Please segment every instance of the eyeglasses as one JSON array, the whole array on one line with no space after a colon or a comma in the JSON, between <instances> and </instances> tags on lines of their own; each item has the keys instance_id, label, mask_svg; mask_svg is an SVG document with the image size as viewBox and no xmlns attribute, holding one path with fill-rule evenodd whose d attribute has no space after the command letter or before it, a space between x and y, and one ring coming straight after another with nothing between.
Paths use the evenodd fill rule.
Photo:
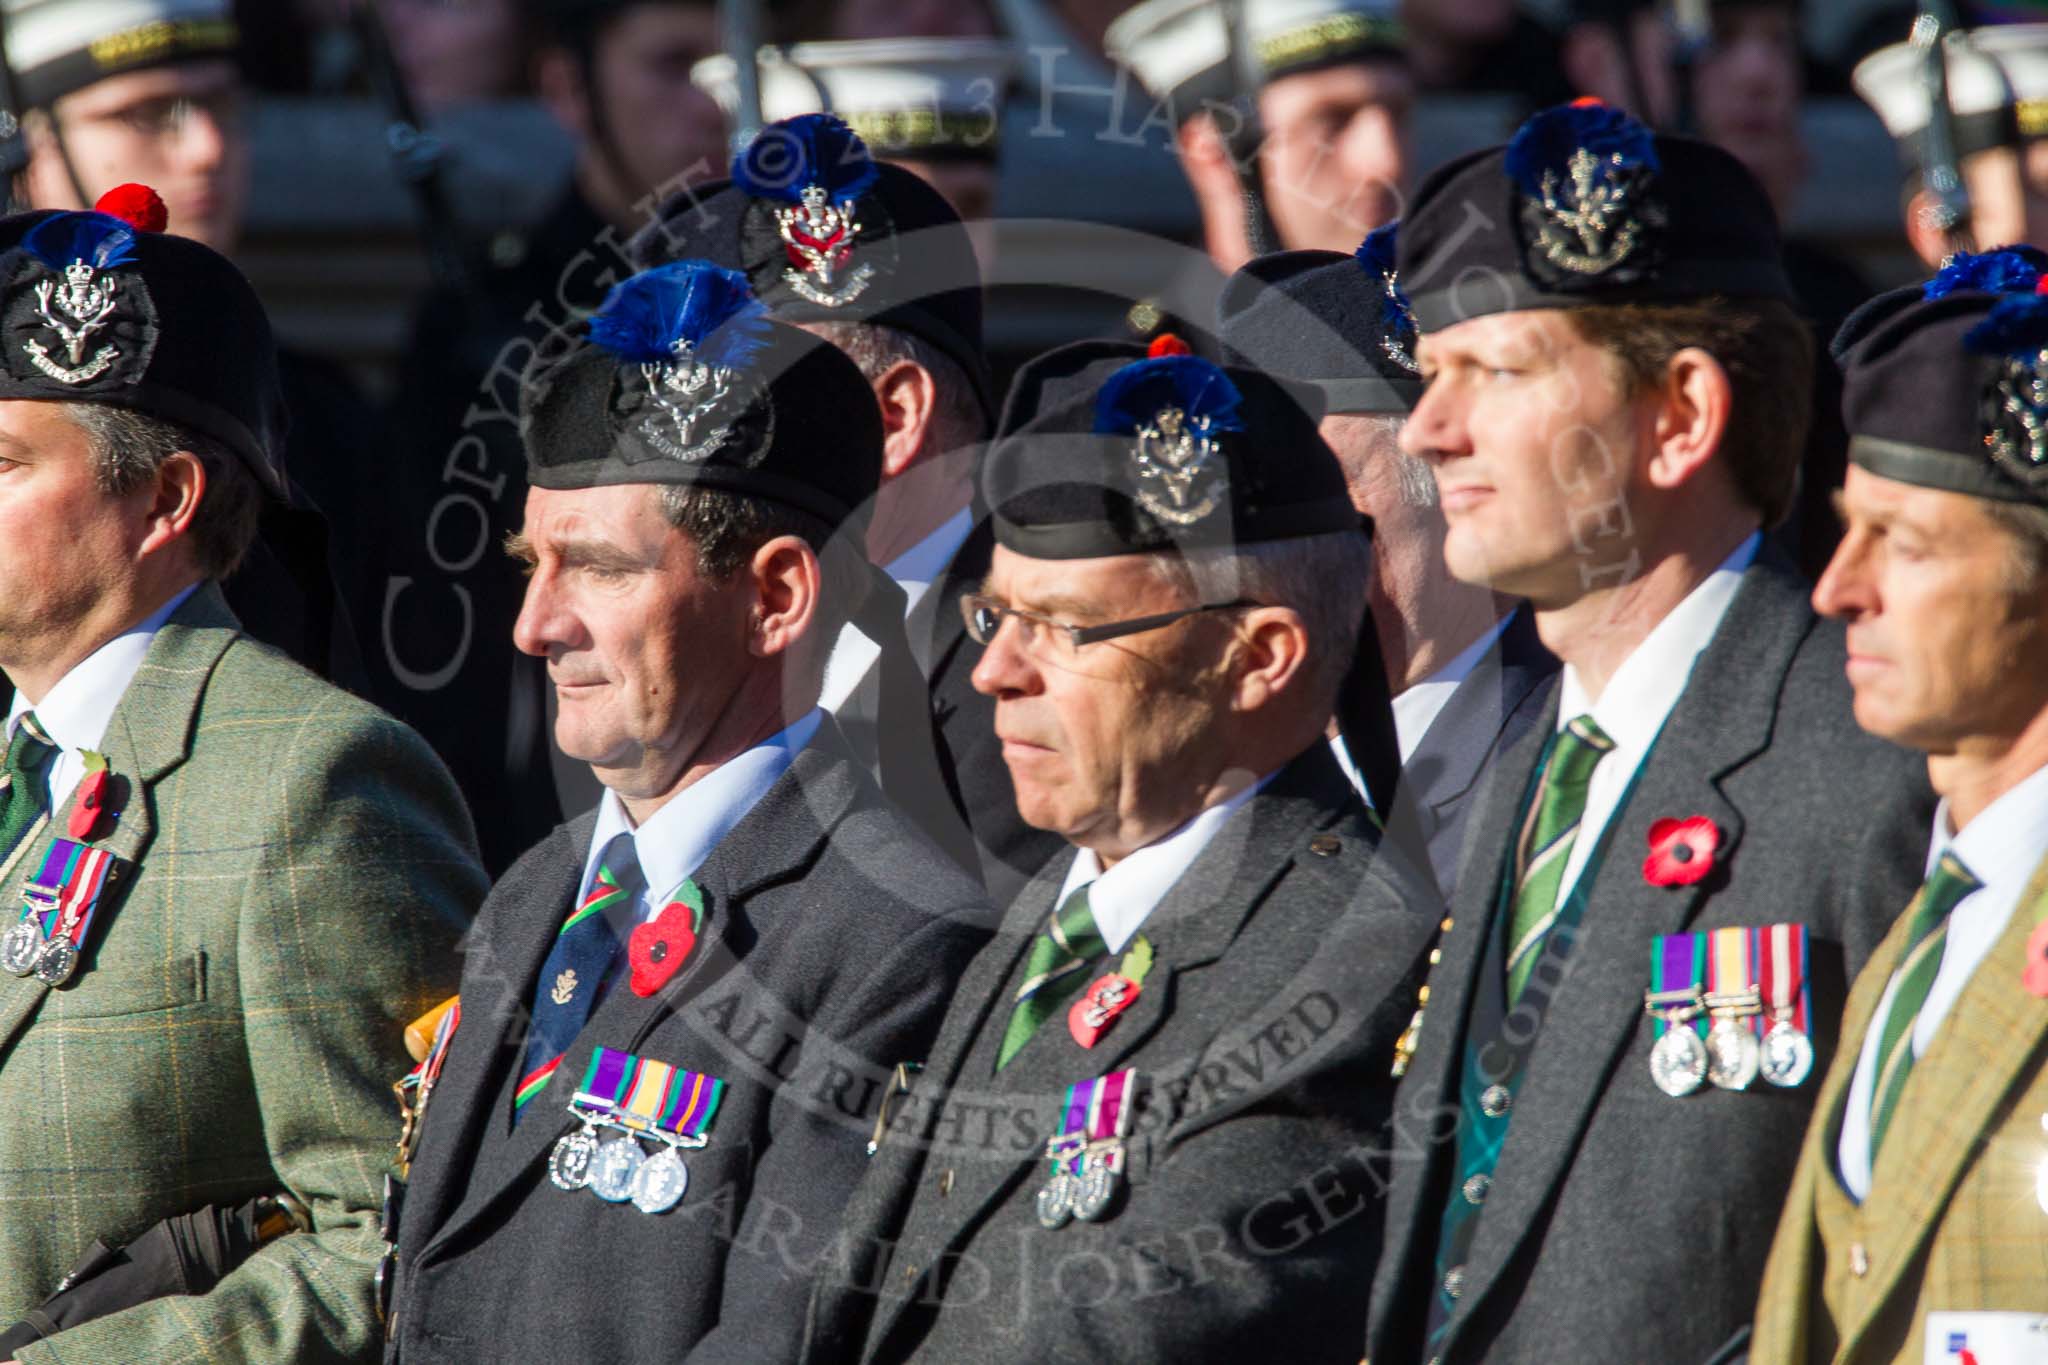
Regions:
<instances>
[{"instance_id":1,"label":"eyeglasses","mask_svg":"<svg viewBox=\"0 0 2048 1365\"><path fill-rule=\"evenodd\" d=\"M976 643L986 646L995 639L1005 619L1016 619L1023 634L1023 647L1029 652L1048 642L1055 654L1074 655L1088 645L1157 629L1201 613L1252 608L1263 604L1244 599L1199 605L1178 610L1092 626L1072 625L1040 614L1017 609L983 594L966 594L960 603L968 634Z\"/></svg>"}]
</instances>

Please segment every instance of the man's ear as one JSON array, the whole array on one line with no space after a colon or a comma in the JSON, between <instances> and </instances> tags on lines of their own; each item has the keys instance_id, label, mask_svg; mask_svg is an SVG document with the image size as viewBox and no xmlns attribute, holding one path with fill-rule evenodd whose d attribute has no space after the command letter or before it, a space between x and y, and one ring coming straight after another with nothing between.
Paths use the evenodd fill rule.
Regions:
<instances>
[{"instance_id":1,"label":"man's ear","mask_svg":"<svg viewBox=\"0 0 2048 1365\"><path fill-rule=\"evenodd\" d=\"M1653 487L1675 489L1692 479L1720 448L1725 437L1733 401L1731 381L1719 361L1702 348L1688 347L1678 352L1668 364L1654 423L1654 451L1647 474Z\"/></svg>"},{"instance_id":2,"label":"man's ear","mask_svg":"<svg viewBox=\"0 0 2048 1365\"><path fill-rule=\"evenodd\" d=\"M787 656L810 631L820 605L822 574L816 554L800 537L784 535L768 540L754 555L749 566L756 601L750 614L749 649L758 658Z\"/></svg>"},{"instance_id":3,"label":"man's ear","mask_svg":"<svg viewBox=\"0 0 2048 1365\"><path fill-rule=\"evenodd\" d=\"M1291 688L1300 680L1307 665L1310 642L1308 632L1300 614L1288 607L1261 607L1243 612L1237 622L1235 647L1239 661L1233 703L1237 711L1250 712L1288 701Z\"/></svg>"},{"instance_id":4,"label":"man's ear","mask_svg":"<svg viewBox=\"0 0 2048 1365\"><path fill-rule=\"evenodd\" d=\"M1913 194L1907 204L1904 224L1907 239L1913 251L1930 270L1939 269L1952 251L1951 238L1932 225L1930 216L1939 203L1931 192L1923 188Z\"/></svg>"},{"instance_id":5,"label":"man's ear","mask_svg":"<svg viewBox=\"0 0 2048 1365\"><path fill-rule=\"evenodd\" d=\"M140 554L154 553L169 547L189 532L207 488L207 474L200 460L190 452L179 451L163 461L149 490L150 505L143 538L138 547Z\"/></svg>"},{"instance_id":6,"label":"man's ear","mask_svg":"<svg viewBox=\"0 0 2048 1365\"><path fill-rule=\"evenodd\" d=\"M913 361L899 360L872 383L883 418L884 436L882 479L886 482L905 473L926 449L937 404L937 384L929 371Z\"/></svg>"},{"instance_id":7,"label":"man's ear","mask_svg":"<svg viewBox=\"0 0 2048 1365\"><path fill-rule=\"evenodd\" d=\"M1224 138L1209 114L1203 111L1186 119L1176 132L1176 147L1202 216L1205 244L1210 256L1223 270L1233 271L1251 258L1252 254L1237 173Z\"/></svg>"}]
</instances>

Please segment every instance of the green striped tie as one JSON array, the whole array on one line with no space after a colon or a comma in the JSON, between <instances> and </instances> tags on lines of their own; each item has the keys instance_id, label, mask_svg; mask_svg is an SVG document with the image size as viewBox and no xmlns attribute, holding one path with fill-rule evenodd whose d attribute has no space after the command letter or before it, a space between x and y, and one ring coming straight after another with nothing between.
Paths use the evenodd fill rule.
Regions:
<instances>
[{"instance_id":1,"label":"green striped tie","mask_svg":"<svg viewBox=\"0 0 2048 1365\"><path fill-rule=\"evenodd\" d=\"M1516 889L1510 924L1510 950L1507 966L1508 1001L1512 1008L1526 984L1547 935L1556 920L1563 877L1587 799L1590 782L1601 758L1616 747L1588 714L1574 718L1556 738L1517 847Z\"/></svg>"},{"instance_id":2,"label":"green striped tie","mask_svg":"<svg viewBox=\"0 0 2048 1365\"><path fill-rule=\"evenodd\" d=\"M1950 914L1963 899L1983 885L1953 853L1944 851L1911 910L1905 954L1896 973L1898 984L1881 1032L1877 1054L1879 1069L1872 1091L1870 1121L1870 1153L1873 1163L1914 1061L1912 1038L1915 1022L1937 976L1942 958Z\"/></svg>"},{"instance_id":3,"label":"green striped tie","mask_svg":"<svg viewBox=\"0 0 2048 1365\"><path fill-rule=\"evenodd\" d=\"M47 811L47 791L41 775L44 766L57 749L31 711L21 716L0 768L0 858L10 853L26 831Z\"/></svg>"},{"instance_id":4,"label":"green striped tie","mask_svg":"<svg viewBox=\"0 0 2048 1365\"><path fill-rule=\"evenodd\" d=\"M1025 979L1016 994L1016 1003L1003 1036L995 1070L1004 1068L1037 1031L1040 1025L1084 986L1089 963L1105 955L1108 947L1098 931L1088 900L1086 885L1072 893L1033 943L1027 961Z\"/></svg>"}]
</instances>

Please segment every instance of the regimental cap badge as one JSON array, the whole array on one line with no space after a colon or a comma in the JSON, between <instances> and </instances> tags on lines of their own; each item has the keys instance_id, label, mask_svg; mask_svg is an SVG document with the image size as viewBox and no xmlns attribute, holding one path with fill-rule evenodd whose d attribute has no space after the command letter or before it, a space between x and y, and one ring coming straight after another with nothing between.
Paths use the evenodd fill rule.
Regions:
<instances>
[{"instance_id":1,"label":"regimental cap badge","mask_svg":"<svg viewBox=\"0 0 2048 1365\"><path fill-rule=\"evenodd\" d=\"M1368 234L1355 253L1356 260L1381 293L1380 321L1381 325L1380 350L1389 359L1410 373L1420 374L1414 351L1418 333L1405 291L1400 286L1396 267L1397 223L1389 223Z\"/></svg>"},{"instance_id":2,"label":"regimental cap badge","mask_svg":"<svg viewBox=\"0 0 2048 1365\"><path fill-rule=\"evenodd\" d=\"M1559 280L1605 278L1625 268L1634 274L1654 268L1654 234L1665 224L1665 212L1656 191L1660 165L1651 130L1626 113L1590 98L1539 113L1523 124L1506 149L1504 169L1518 190L1520 222L1532 267L1539 258Z\"/></svg>"},{"instance_id":3,"label":"regimental cap badge","mask_svg":"<svg viewBox=\"0 0 2048 1365\"><path fill-rule=\"evenodd\" d=\"M2043 278L2027 293L2006 293L1983 320L1964 335L1965 348L1994 358L1996 364L1980 405L1980 420L1986 452L2005 473L2037 493L2048 487L2048 278Z\"/></svg>"},{"instance_id":4,"label":"regimental cap badge","mask_svg":"<svg viewBox=\"0 0 2048 1365\"><path fill-rule=\"evenodd\" d=\"M1169 333L1154 340L1147 359L1132 363L1111 374L1097 393L1094 430L1099 434L1134 438L1128 452L1134 497L1140 507L1162 522L1179 527L1193 526L1228 501L1228 470L1218 436L1245 430L1239 415L1242 395L1222 369L1190 353L1186 343Z\"/></svg>"},{"instance_id":5,"label":"regimental cap badge","mask_svg":"<svg viewBox=\"0 0 2048 1365\"><path fill-rule=\"evenodd\" d=\"M855 302L875 280L875 265L855 259L862 228L856 201L875 185L879 172L865 144L841 119L828 114L805 114L767 126L734 161L731 179L747 195L775 204L773 218L786 260L780 281L801 298L821 307L838 308Z\"/></svg>"},{"instance_id":6,"label":"regimental cap badge","mask_svg":"<svg viewBox=\"0 0 2048 1365\"><path fill-rule=\"evenodd\" d=\"M748 365L768 341L767 313L742 275L701 260L680 261L635 275L615 286L589 324L590 341L619 358L639 385L625 384L654 407L638 423L637 432L659 455L689 464L703 462L727 440L737 419L760 389Z\"/></svg>"},{"instance_id":7,"label":"regimental cap badge","mask_svg":"<svg viewBox=\"0 0 2048 1365\"><path fill-rule=\"evenodd\" d=\"M164 231L168 215L160 198L146 187L130 184L108 192L91 211L54 214L25 233L21 248L31 263L27 297L31 312L10 301L8 331L27 334L18 341L19 352L38 373L68 387L83 388L119 369L119 378L132 382L145 366L154 337L154 312L139 276L121 269L134 263L139 233Z\"/></svg>"}]
</instances>

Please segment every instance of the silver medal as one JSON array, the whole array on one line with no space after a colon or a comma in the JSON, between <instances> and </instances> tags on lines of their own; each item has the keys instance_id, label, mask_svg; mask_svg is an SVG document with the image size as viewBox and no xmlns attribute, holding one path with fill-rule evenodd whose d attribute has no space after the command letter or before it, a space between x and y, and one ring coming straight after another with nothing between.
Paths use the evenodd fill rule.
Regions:
<instances>
[{"instance_id":1,"label":"silver medal","mask_svg":"<svg viewBox=\"0 0 2048 1365\"><path fill-rule=\"evenodd\" d=\"M568 1192L582 1189L590 1183L593 1162L599 1147L599 1140L594 1129L587 1125L577 1132L564 1136L555 1145L549 1161L550 1180L558 1187Z\"/></svg>"},{"instance_id":2,"label":"silver medal","mask_svg":"<svg viewBox=\"0 0 2048 1365\"><path fill-rule=\"evenodd\" d=\"M40 952L34 970L37 979L53 987L63 985L75 972L79 959L78 950L68 938L55 938L46 943Z\"/></svg>"},{"instance_id":3,"label":"silver medal","mask_svg":"<svg viewBox=\"0 0 2048 1365\"><path fill-rule=\"evenodd\" d=\"M603 1143L599 1148L592 1163L589 1179L589 1189L601 1199L615 1203L625 1202L631 1197L633 1178L638 1169L646 1160L646 1155L635 1139L629 1136L622 1136Z\"/></svg>"},{"instance_id":4,"label":"silver medal","mask_svg":"<svg viewBox=\"0 0 2048 1365\"><path fill-rule=\"evenodd\" d=\"M34 970L44 942L43 935L35 917L31 916L20 921L0 937L0 967L17 977L27 976Z\"/></svg>"},{"instance_id":5,"label":"silver medal","mask_svg":"<svg viewBox=\"0 0 2048 1365\"><path fill-rule=\"evenodd\" d=\"M630 1200L643 1213L652 1215L664 1213L675 1206L681 1199L688 1186L688 1172L684 1163L673 1147L665 1146L637 1167L630 1181Z\"/></svg>"},{"instance_id":6,"label":"silver medal","mask_svg":"<svg viewBox=\"0 0 2048 1365\"><path fill-rule=\"evenodd\" d=\"M1794 1088L1802 1084L1811 1072L1814 1060L1813 1046L1807 1035L1788 1021L1780 1020L1772 1025L1763 1039L1760 1072L1764 1080L1772 1085L1784 1088Z\"/></svg>"},{"instance_id":7,"label":"silver medal","mask_svg":"<svg viewBox=\"0 0 2048 1365\"><path fill-rule=\"evenodd\" d=\"M1672 1023L1651 1049L1650 1067L1653 1081L1666 1095L1681 1098L1698 1090L1706 1080L1709 1066L1706 1049L1690 1023Z\"/></svg>"},{"instance_id":8,"label":"silver medal","mask_svg":"<svg viewBox=\"0 0 2048 1365\"><path fill-rule=\"evenodd\" d=\"M1708 1080L1718 1088L1735 1091L1746 1090L1756 1078L1760 1064L1760 1046L1754 1032L1733 1017L1723 1016L1716 1019L1710 1031L1706 1046L1708 1054Z\"/></svg>"},{"instance_id":9,"label":"silver medal","mask_svg":"<svg viewBox=\"0 0 2048 1365\"><path fill-rule=\"evenodd\" d=\"M1038 1192L1036 1199L1036 1214L1041 1226L1051 1230L1064 1226L1073 1217L1078 1191L1074 1178L1063 1170L1054 1174Z\"/></svg>"},{"instance_id":10,"label":"silver medal","mask_svg":"<svg viewBox=\"0 0 2048 1365\"><path fill-rule=\"evenodd\" d=\"M1101 1217L1108 1207L1116 1192L1117 1176L1106 1160L1091 1160L1086 1166L1079 1180L1074 1213L1080 1220L1092 1222Z\"/></svg>"}]
</instances>

